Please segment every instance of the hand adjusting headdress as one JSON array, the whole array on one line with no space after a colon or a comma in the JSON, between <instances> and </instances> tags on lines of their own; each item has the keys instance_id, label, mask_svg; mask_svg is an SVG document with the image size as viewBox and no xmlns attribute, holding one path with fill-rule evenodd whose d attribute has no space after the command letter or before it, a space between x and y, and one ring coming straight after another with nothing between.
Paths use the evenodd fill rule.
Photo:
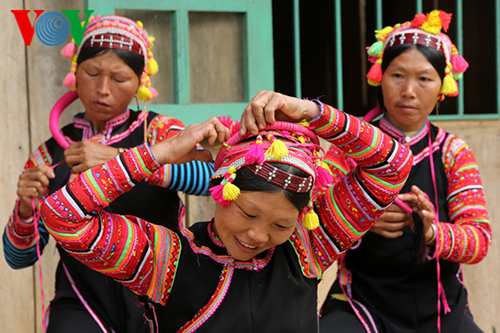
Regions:
<instances>
[{"instance_id":1,"label":"hand adjusting headdress","mask_svg":"<svg viewBox=\"0 0 500 333\"><path fill-rule=\"evenodd\" d=\"M274 125L268 125L255 136L249 133L243 136L239 135L239 123L233 124L229 118L222 117L221 122L229 128L232 136L222 146L215 160L215 172L211 179L224 177L220 184L211 188L212 196L217 202L225 206L229 205L231 201L236 200L240 192L239 188L232 183L236 177L236 171L245 167L256 175L284 189L296 192L310 192L314 186L321 186L331 184L333 179L328 168L321 158L322 149L316 134L306 127L308 122L297 124L277 121ZM308 205L304 208L302 222L307 229L312 230L319 226L319 219L313 209L312 203L310 200ZM268 162L281 163L291 165L305 172L308 177L299 177L277 168Z\"/></svg>"},{"instance_id":2,"label":"hand adjusting headdress","mask_svg":"<svg viewBox=\"0 0 500 333\"><path fill-rule=\"evenodd\" d=\"M433 48L444 54L446 61L445 76L443 80L441 91L441 96L457 96L459 92L456 80L461 79L465 71L468 67L468 64L462 56L458 54L458 50L447 35L441 32L441 28L446 32L448 29L452 15L439 10L435 10L425 15L421 13L415 15L414 19L410 22L406 22L401 24L397 24L393 27L388 26L381 30L376 32L375 36L378 40L368 48L369 60L374 63L367 75L368 83L373 86L380 86L383 74L381 67L385 50L393 46L401 44L418 44Z\"/></svg>"},{"instance_id":3,"label":"hand adjusting headdress","mask_svg":"<svg viewBox=\"0 0 500 333\"><path fill-rule=\"evenodd\" d=\"M73 41L68 44L61 50L61 54L72 61L72 65L71 70L64 80L63 84L72 90L76 90L76 78L75 74L77 66L77 60L82 47L102 47L106 48L127 50L138 54L144 57L144 68L140 80L140 85L137 94L137 98L141 100L150 100L158 95L157 91L151 86L150 77L158 71L158 66L151 51L153 45L154 37L150 37L140 21L136 22L124 17L111 15L109 16L103 16L91 17L84 33L81 44L77 47Z\"/></svg>"}]
</instances>

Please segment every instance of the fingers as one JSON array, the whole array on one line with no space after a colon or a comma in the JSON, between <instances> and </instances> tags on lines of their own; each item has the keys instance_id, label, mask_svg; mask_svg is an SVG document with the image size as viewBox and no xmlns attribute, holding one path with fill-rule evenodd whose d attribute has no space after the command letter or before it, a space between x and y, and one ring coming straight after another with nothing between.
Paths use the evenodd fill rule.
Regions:
<instances>
[{"instance_id":1,"label":"fingers","mask_svg":"<svg viewBox=\"0 0 500 333\"><path fill-rule=\"evenodd\" d=\"M196 150L196 146L206 138L210 145L214 145L216 141L223 142L230 137L229 129L222 124L217 118L213 117L201 124L193 124L169 139L161 142L151 147L154 156L158 163L162 164L182 164L195 159L193 156L198 156ZM208 159L207 153L200 153L200 157L196 157L196 159Z\"/></svg>"},{"instance_id":2,"label":"fingers","mask_svg":"<svg viewBox=\"0 0 500 333\"><path fill-rule=\"evenodd\" d=\"M412 185L412 191L417 197L417 206L421 211L424 210L434 212L434 208L427 195L427 194L414 185L413 187Z\"/></svg>"},{"instance_id":3,"label":"fingers","mask_svg":"<svg viewBox=\"0 0 500 333\"><path fill-rule=\"evenodd\" d=\"M401 213L405 213L405 212L401 207L394 203L393 203L386 209L384 214L385 216L385 213L394 212Z\"/></svg>"},{"instance_id":4,"label":"fingers","mask_svg":"<svg viewBox=\"0 0 500 333\"><path fill-rule=\"evenodd\" d=\"M195 151L193 155L191 160L194 160L209 163L213 160L213 157L211 153L207 150L203 150L195 149Z\"/></svg>"},{"instance_id":5,"label":"fingers","mask_svg":"<svg viewBox=\"0 0 500 333\"><path fill-rule=\"evenodd\" d=\"M217 134L215 138L214 137L214 142L212 143L208 142L212 145L215 143L215 139L217 139L217 141L221 143L227 140L230 136L230 132L228 128L220 122L217 118L213 118L212 121L213 126Z\"/></svg>"},{"instance_id":6,"label":"fingers","mask_svg":"<svg viewBox=\"0 0 500 333\"><path fill-rule=\"evenodd\" d=\"M258 135L259 128L261 129L265 128L266 124L266 117L264 113L264 109L268 103L274 93L270 91L260 91L254 96L249 104L245 109L242 115L240 125L240 134L245 135L247 131L248 131L254 135ZM274 124L273 116L269 115L269 122Z\"/></svg>"},{"instance_id":7,"label":"fingers","mask_svg":"<svg viewBox=\"0 0 500 333\"><path fill-rule=\"evenodd\" d=\"M408 192L410 193L402 193L397 196L400 200L404 202L408 205L409 203L413 203L417 202L417 195L412 192Z\"/></svg>"},{"instance_id":8,"label":"fingers","mask_svg":"<svg viewBox=\"0 0 500 333\"><path fill-rule=\"evenodd\" d=\"M411 215L405 212L399 207L394 204L389 207L393 211L387 211L376 221L374 225L370 230L386 238L394 239L400 237L403 233L402 229L408 225L409 225Z\"/></svg>"},{"instance_id":9,"label":"fingers","mask_svg":"<svg viewBox=\"0 0 500 333\"><path fill-rule=\"evenodd\" d=\"M386 229L375 226L373 226L370 230L370 231L380 235L381 236L382 236L389 239L395 239L403 235L403 231L399 230L394 231L386 230Z\"/></svg>"},{"instance_id":10,"label":"fingers","mask_svg":"<svg viewBox=\"0 0 500 333\"><path fill-rule=\"evenodd\" d=\"M38 198L42 196L46 191L51 179L55 177L54 171L46 165L39 165L32 168L27 169L20 175L18 183L18 188L17 193L20 198L24 198L26 200L33 198Z\"/></svg>"}]
</instances>

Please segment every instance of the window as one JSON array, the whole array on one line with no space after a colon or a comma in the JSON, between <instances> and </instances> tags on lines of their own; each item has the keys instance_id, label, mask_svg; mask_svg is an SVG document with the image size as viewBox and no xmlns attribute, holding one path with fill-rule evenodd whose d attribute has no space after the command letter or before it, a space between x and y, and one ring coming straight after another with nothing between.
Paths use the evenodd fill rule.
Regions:
<instances>
[{"instance_id":1,"label":"window","mask_svg":"<svg viewBox=\"0 0 500 333\"><path fill-rule=\"evenodd\" d=\"M112 1L86 0L85 8L94 10L94 15L106 15L115 14L142 21L149 34L156 38L153 51L159 66L159 72L152 77L152 86L157 89L159 96L148 103L148 109L175 117L187 124L203 121L213 115L228 115L237 120L252 97L260 90L274 90L274 83L271 0L184 0L180 1L154 0L145 1L119 0Z\"/></svg>"},{"instance_id":2,"label":"window","mask_svg":"<svg viewBox=\"0 0 500 333\"><path fill-rule=\"evenodd\" d=\"M326 0L318 0L313 6L307 1L283 1L273 0L275 67L275 82L276 90L301 97L314 98L319 97L325 102L358 116L362 116L377 104L377 89L367 85L365 76L370 67L366 57L365 47L370 45L375 41L374 30L390 25L412 19L416 12L427 13L434 9L440 9L454 14L448 33L460 52L469 63L470 67L459 82L460 96L446 99L439 107L438 120L476 119L500 119L499 81L500 59L497 55L500 46L495 43L500 33L500 0L467 1L459 0L360 0L356 1ZM285 58L295 53L294 60ZM430 116L434 121L437 116Z\"/></svg>"}]
</instances>

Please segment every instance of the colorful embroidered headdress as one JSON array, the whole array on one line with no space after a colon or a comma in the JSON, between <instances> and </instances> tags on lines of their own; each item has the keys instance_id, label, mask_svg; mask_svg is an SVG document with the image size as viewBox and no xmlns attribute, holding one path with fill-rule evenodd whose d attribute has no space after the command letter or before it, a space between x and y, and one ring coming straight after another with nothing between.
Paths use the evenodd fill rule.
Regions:
<instances>
[{"instance_id":1,"label":"colorful embroidered headdress","mask_svg":"<svg viewBox=\"0 0 500 333\"><path fill-rule=\"evenodd\" d=\"M217 202L225 206L229 205L231 201L236 200L240 192L239 188L232 183L236 177L236 171L244 167L260 177L284 189L296 192L310 192L314 186L320 186L330 184L333 179L328 168L321 159L322 150L317 137L307 126L307 122L296 124L279 121L272 125L268 125L255 136L249 133L241 137L238 131L239 125L224 117L222 121L231 131L231 138L223 144L215 160L215 172L211 179L223 178L220 184L211 188L212 196ZM311 201L304 209L302 221L305 227L311 230L319 226L319 220L313 209ZM305 172L309 176L305 177L295 176L274 166L269 162L281 163L293 166Z\"/></svg>"},{"instance_id":2,"label":"colorful embroidered headdress","mask_svg":"<svg viewBox=\"0 0 500 333\"><path fill-rule=\"evenodd\" d=\"M91 17L84 33L81 43L77 48L73 40L62 49L61 54L72 61L71 71L66 77L63 84L73 90L76 90L76 79L75 74L77 66L77 60L82 47L100 47L127 50L138 54L144 57L144 62L145 66L140 79L140 85L137 94L137 98L141 100L150 100L158 95L157 91L151 86L150 77L158 71L158 66L151 51L153 44L154 38L149 36L140 21L136 22L124 17L111 15L113 16L103 16Z\"/></svg>"},{"instance_id":3,"label":"colorful embroidered headdress","mask_svg":"<svg viewBox=\"0 0 500 333\"><path fill-rule=\"evenodd\" d=\"M415 15L414 19L410 22L406 22L401 24L397 24L393 27L388 26L381 30L376 32L375 36L378 40L368 48L369 60L374 63L367 75L368 83L373 86L380 86L382 78L382 71L381 67L385 50L393 46L403 44L418 44L433 48L444 54L446 61L445 76L443 80L441 91L441 96L457 96L459 92L456 80L460 79L467 68L468 64L460 54L447 35L441 32L441 28L446 32L448 29L452 15L439 10L434 10L426 15L420 13Z\"/></svg>"}]
</instances>

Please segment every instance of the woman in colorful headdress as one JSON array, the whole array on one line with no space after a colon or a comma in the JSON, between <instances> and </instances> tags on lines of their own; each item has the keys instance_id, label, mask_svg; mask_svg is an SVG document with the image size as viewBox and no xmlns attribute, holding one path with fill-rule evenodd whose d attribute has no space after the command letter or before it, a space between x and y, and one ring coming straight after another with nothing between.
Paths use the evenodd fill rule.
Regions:
<instances>
[{"instance_id":1,"label":"woman in colorful headdress","mask_svg":"<svg viewBox=\"0 0 500 333\"><path fill-rule=\"evenodd\" d=\"M128 286L138 294L146 296L157 305L147 310L152 322L162 332L318 332L317 285L324 271L369 228L392 201L406 180L412 159L409 150L369 124L321 103L293 98L270 92L263 92L256 96L248 108L273 108L279 100L280 110L298 123L276 122L258 130L247 132L248 124L240 128L229 119L213 118L201 124L192 125L171 139L152 145L142 144L109 161L84 172L63 188L48 197L41 209L44 222L59 244L80 261ZM113 214L104 208L165 164L185 162L192 159L211 160L210 153L194 149L206 136L211 145L217 140L223 143L216 157L211 190L216 206L213 220L200 222L180 232L156 225L138 217ZM321 150L317 135L337 145L358 162L358 168L344 177L344 181L331 186L332 178L321 162Z\"/></svg>"},{"instance_id":2,"label":"woman in colorful headdress","mask_svg":"<svg viewBox=\"0 0 500 333\"><path fill-rule=\"evenodd\" d=\"M404 202L409 212L394 203L362 239L339 260L338 277L329 293L321 322L321 332L481 332L473 320L467 304L467 292L463 284L461 263L473 264L480 262L487 253L491 240L491 232L478 165L470 148L463 140L430 123L427 117L446 96L456 96L458 92L457 80L469 66L447 36L441 30L447 31L452 15L435 10L426 15L418 13L412 21L386 28L376 33L377 41L367 50L373 65L367 76L369 85L380 86L381 104L364 117L397 141L408 146L415 156L410 175L398 198ZM341 177L356 165L337 148L332 147L324 160L337 177ZM423 211L415 202L419 197L434 207L430 213Z\"/></svg>"},{"instance_id":3,"label":"woman in colorful headdress","mask_svg":"<svg viewBox=\"0 0 500 333\"><path fill-rule=\"evenodd\" d=\"M185 127L179 120L152 112L128 110L135 94L138 100L148 100L156 96L156 91L151 87L150 78L158 69L152 53L153 40L140 23L118 16L92 17L85 30L80 46L76 47L72 41L61 52L73 61L71 70L64 80L64 84L77 92L86 112L75 115L73 123L63 128L62 132L40 145L30 156L19 179L17 193L19 197L4 233L4 254L9 265L14 268L23 268L33 265L37 260L37 245L41 253L48 240L48 233L44 224L40 223L36 229L36 221L40 214L37 207L32 206L32 199L39 205L49 195L62 187L81 172L111 159L129 148L144 143L153 144L172 137ZM129 289L82 264L58 246L61 259L56 272L55 298L51 301L47 332L149 332L149 326L143 319L144 310L137 298ZM213 164L191 162L184 165L166 165L156 171L136 186L134 190L114 201L106 210L114 213L135 215L178 231L183 206L176 191L192 194L208 194L209 179L213 171Z\"/></svg>"}]
</instances>

